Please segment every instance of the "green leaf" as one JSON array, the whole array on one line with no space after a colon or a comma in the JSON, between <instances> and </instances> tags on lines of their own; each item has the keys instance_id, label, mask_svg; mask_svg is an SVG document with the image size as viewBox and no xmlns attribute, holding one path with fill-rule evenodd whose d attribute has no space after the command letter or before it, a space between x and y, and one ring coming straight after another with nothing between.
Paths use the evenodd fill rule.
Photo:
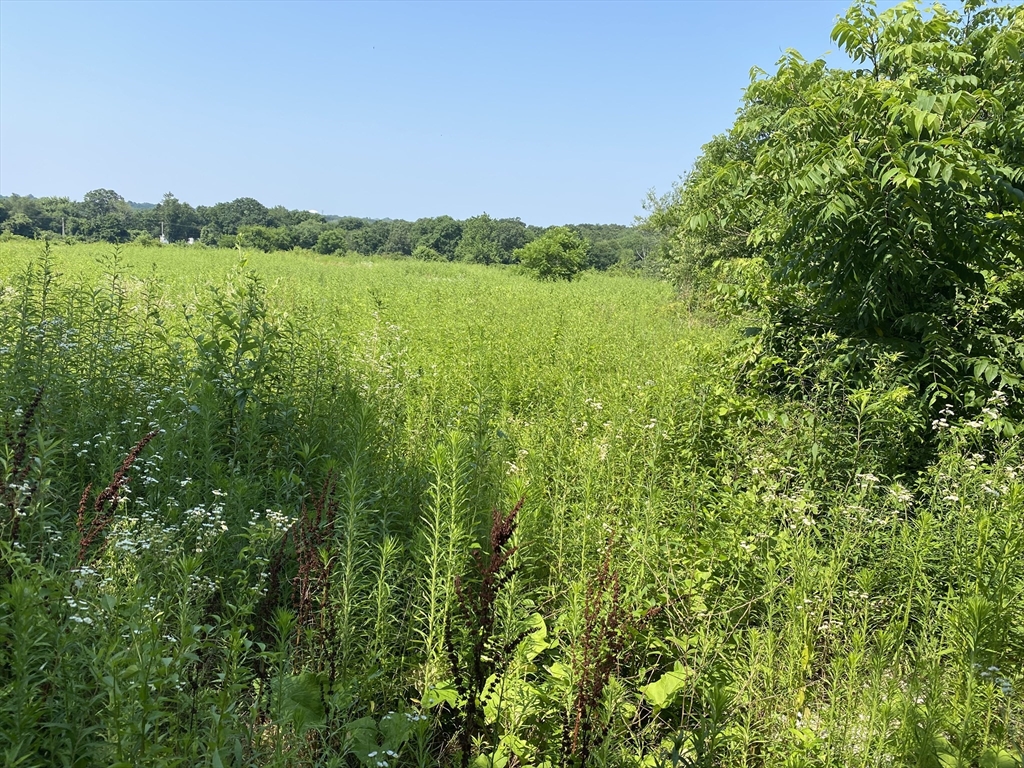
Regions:
<instances>
[{"instance_id":1,"label":"green leaf","mask_svg":"<svg viewBox=\"0 0 1024 768\"><path fill-rule=\"evenodd\" d=\"M1024 763L1019 752L1000 748L997 750L989 748L982 754L980 762L980 768L1020 768Z\"/></svg>"},{"instance_id":2,"label":"green leaf","mask_svg":"<svg viewBox=\"0 0 1024 768\"><path fill-rule=\"evenodd\" d=\"M443 703L445 703L454 708L458 705L459 699L458 693L454 686L449 683L444 683L428 688L424 693L421 700L421 703L424 709L432 709Z\"/></svg>"},{"instance_id":3,"label":"green leaf","mask_svg":"<svg viewBox=\"0 0 1024 768\"><path fill-rule=\"evenodd\" d=\"M659 679L641 688L640 690L645 699L651 704L656 712L662 710L671 704L675 698L689 683L693 679L694 673L690 668L683 666L680 662L676 662L673 670L666 673Z\"/></svg>"},{"instance_id":4,"label":"green leaf","mask_svg":"<svg viewBox=\"0 0 1024 768\"><path fill-rule=\"evenodd\" d=\"M544 617L538 613L534 613L527 619L533 630L527 637L523 645L525 655L527 660L532 662L539 655L548 649L553 648L555 644L548 641L548 631Z\"/></svg>"},{"instance_id":5,"label":"green leaf","mask_svg":"<svg viewBox=\"0 0 1024 768\"><path fill-rule=\"evenodd\" d=\"M292 722L298 731L323 725L325 716L320 686L316 674L305 672L299 675L286 676L273 681L272 685L274 696L274 701L280 704L279 716Z\"/></svg>"},{"instance_id":6,"label":"green leaf","mask_svg":"<svg viewBox=\"0 0 1024 768\"><path fill-rule=\"evenodd\" d=\"M545 667L551 676L557 680L564 681L569 681L571 678L571 670L568 666L561 662L557 662L547 667Z\"/></svg>"},{"instance_id":7,"label":"green leaf","mask_svg":"<svg viewBox=\"0 0 1024 768\"><path fill-rule=\"evenodd\" d=\"M378 727L380 732L384 737L384 747L395 750L407 741L412 734L413 726L408 716L401 712L390 712L381 717Z\"/></svg>"}]
</instances>

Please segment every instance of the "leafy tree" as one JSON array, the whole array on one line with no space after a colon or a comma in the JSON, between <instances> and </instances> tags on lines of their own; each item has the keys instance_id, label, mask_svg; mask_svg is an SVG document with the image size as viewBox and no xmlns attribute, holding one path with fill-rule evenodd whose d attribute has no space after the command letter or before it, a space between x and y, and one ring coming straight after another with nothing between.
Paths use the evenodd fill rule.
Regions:
<instances>
[{"instance_id":1,"label":"leafy tree","mask_svg":"<svg viewBox=\"0 0 1024 768\"><path fill-rule=\"evenodd\" d=\"M210 207L200 207L197 211L201 219L221 234L237 234L241 226L268 226L270 222L269 210L258 201L252 198L239 198L227 203L219 203Z\"/></svg>"},{"instance_id":2,"label":"leafy tree","mask_svg":"<svg viewBox=\"0 0 1024 768\"><path fill-rule=\"evenodd\" d=\"M702 147L702 152L683 182L676 185L670 194L660 198L650 195L645 206L648 212L647 226L664 234L661 249L661 258L669 263L669 272L678 281L705 287L725 277L730 269L725 264L758 257L761 249L749 243L749 237L764 209L753 200L740 201L732 199L743 194L735 175L738 169L754 161L758 137L742 136L734 129L730 134L717 136ZM747 109L753 112L757 107L748 104Z\"/></svg>"},{"instance_id":3,"label":"leafy tree","mask_svg":"<svg viewBox=\"0 0 1024 768\"><path fill-rule=\"evenodd\" d=\"M1018 393L1024 373L1024 306L1019 282L1024 266L1024 56L1024 10L968 0L962 13L936 5L926 13L908 2L878 14L871 3L857 3L835 27L832 38L861 68L854 71L829 70L822 61L809 62L790 50L773 76L756 72L733 130L710 144L676 199L655 214L665 223L690 230L706 241L708 258L752 258L762 263L768 277L761 301L771 320L766 359L793 360L812 347L799 340L808 333L842 338L856 350L848 360L867 360L882 350L897 354L932 403L953 400L977 408L995 387Z\"/></svg>"},{"instance_id":4,"label":"leafy tree","mask_svg":"<svg viewBox=\"0 0 1024 768\"><path fill-rule=\"evenodd\" d=\"M314 249L319 253L324 254L345 253L348 249L348 233L340 227L331 227L323 231L319 236Z\"/></svg>"},{"instance_id":5,"label":"leafy tree","mask_svg":"<svg viewBox=\"0 0 1024 768\"><path fill-rule=\"evenodd\" d=\"M7 217L0 226L3 231L22 236L30 237L34 234L34 230L32 220L24 213L17 211Z\"/></svg>"},{"instance_id":6,"label":"leafy tree","mask_svg":"<svg viewBox=\"0 0 1024 768\"><path fill-rule=\"evenodd\" d=\"M396 254L409 255L412 253L414 240L413 231L413 226L410 222L402 220L389 221L389 228L387 240L382 247L382 252Z\"/></svg>"},{"instance_id":7,"label":"leafy tree","mask_svg":"<svg viewBox=\"0 0 1024 768\"><path fill-rule=\"evenodd\" d=\"M162 201L152 211L155 222L158 227L162 225L164 233L169 241L184 240L201 237L202 230L199 218L195 210L187 203L181 202L169 191L163 197ZM137 220L143 218L145 214L136 214Z\"/></svg>"},{"instance_id":8,"label":"leafy tree","mask_svg":"<svg viewBox=\"0 0 1024 768\"><path fill-rule=\"evenodd\" d=\"M83 198L83 213L87 218L95 220L108 215L115 215L126 216L130 214L131 210L124 198L113 190L105 189L97 189L86 193Z\"/></svg>"},{"instance_id":9,"label":"leafy tree","mask_svg":"<svg viewBox=\"0 0 1024 768\"><path fill-rule=\"evenodd\" d=\"M533 237L526 224L525 225L518 217L498 219L494 223L494 236L498 249L499 261L503 263L514 263L514 251L528 244Z\"/></svg>"},{"instance_id":10,"label":"leafy tree","mask_svg":"<svg viewBox=\"0 0 1024 768\"><path fill-rule=\"evenodd\" d=\"M68 231L70 222L74 217L76 206L68 197L45 197L37 199L34 206L33 225L39 230L45 232L51 232L58 236L62 231L62 222L65 233Z\"/></svg>"},{"instance_id":11,"label":"leafy tree","mask_svg":"<svg viewBox=\"0 0 1024 768\"><path fill-rule=\"evenodd\" d=\"M462 224L462 234L454 254L457 260L486 264L499 263L510 263L515 250L522 247L528 242L528 238L525 225L518 219L492 219L486 212L479 216L468 219Z\"/></svg>"},{"instance_id":12,"label":"leafy tree","mask_svg":"<svg viewBox=\"0 0 1024 768\"><path fill-rule=\"evenodd\" d=\"M458 260L486 264L496 263L500 260L498 244L495 234L495 222L486 212L478 216L468 219L462 224L462 235L456 248L454 256Z\"/></svg>"},{"instance_id":13,"label":"leafy tree","mask_svg":"<svg viewBox=\"0 0 1024 768\"><path fill-rule=\"evenodd\" d=\"M132 223L133 211L121 195L109 189L96 189L85 194L81 207L83 218L81 229L88 237L113 242L123 242L130 238L129 229Z\"/></svg>"},{"instance_id":14,"label":"leafy tree","mask_svg":"<svg viewBox=\"0 0 1024 768\"><path fill-rule=\"evenodd\" d=\"M446 259L451 260L455 258L457 247L462 236L462 224L449 216L440 216L433 220L428 231L422 236L417 244L428 247L442 254Z\"/></svg>"},{"instance_id":15,"label":"leafy tree","mask_svg":"<svg viewBox=\"0 0 1024 768\"><path fill-rule=\"evenodd\" d=\"M293 231L286 227L243 226L239 230L235 243L243 248L253 248L267 252L274 251L289 250L294 247L296 243Z\"/></svg>"},{"instance_id":16,"label":"leafy tree","mask_svg":"<svg viewBox=\"0 0 1024 768\"><path fill-rule=\"evenodd\" d=\"M202 227L200 234L200 242L205 245L210 246L217 246L219 239L225 235L216 224L207 224Z\"/></svg>"},{"instance_id":17,"label":"leafy tree","mask_svg":"<svg viewBox=\"0 0 1024 768\"><path fill-rule=\"evenodd\" d=\"M139 231L132 237L132 243L138 245L145 247L159 247L161 242L147 231Z\"/></svg>"},{"instance_id":18,"label":"leafy tree","mask_svg":"<svg viewBox=\"0 0 1024 768\"><path fill-rule=\"evenodd\" d=\"M349 237L350 249L365 255L370 255L384 252L386 243L388 242L391 230L391 222L387 220L376 220L352 232Z\"/></svg>"},{"instance_id":19,"label":"leafy tree","mask_svg":"<svg viewBox=\"0 0 1024 768\"><path fill-rule=\"evenodd\" d=\"M313 249L316 245L320 236L324 231L326 225L321 217L310 217L296 224L292 229L297 246L306 249Z\"/></svg>"},{"instance_id":20,"label":"leafy tree","mask_svg":"<svg viewBox=\"0 0 1024 768\"><path fill-rule=\"evenodd\" d=\"M356 217L348 216L338 217L334 222L334 225L339 227L343 230L348 231L354 231L362 228L368 224L368 220Z\"/></svg>"},{"instance_id":21,"label":"leafy tree","mask_svg":"<svg viewBox=\"0 0 1024 768\"><path fill-rule=\"evenodd\" d=\"M573 280L583 268L589 251L589 243L569 227L555 227L550 229L541 236L515 252L515 256L524 268L540 280Z\"/></svg>"}]
</instances>

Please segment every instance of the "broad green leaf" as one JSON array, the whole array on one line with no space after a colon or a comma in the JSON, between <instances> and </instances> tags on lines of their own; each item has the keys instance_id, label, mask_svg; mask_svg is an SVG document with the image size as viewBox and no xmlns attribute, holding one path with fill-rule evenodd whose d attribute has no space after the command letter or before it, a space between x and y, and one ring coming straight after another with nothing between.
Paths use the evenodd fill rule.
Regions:
<instances>
[{"instance_id":1,"label":"broad green leaf","mask_svg":"<svg viewBox=\"0 0 1024 768\"><path fill-rule=\"evenodd\" d=\"M422 705L424 709L433 709L442 703L446 703L452 707L457 707L459 700L459 696L457 691L453 685L449 683L444 683L429 688L424 693L421 700Z\"/></svg>"},{"instance_id":2,"label":"broad green leaf","mask_svg":"<svg viewBox=\"0 0 1024 768\"><path fill-rule=\"evenodd\" d=\"M1011 751L1003 748L997 749L988 748L982 755L980 762L980 768L1020 768L1024 763L1020 754L1017 750Z\"/></svg>"},{"instance_id":3,"label":"broad green leaf","mask_svg":"<svg viewBox=\"0 0 1024 768\"><path fill-rule=\"evenodd\" d=\"M651 704L656 712L663 709L671 704L679 692L683 690L693 678L694 674L692 670L684 666L680 662L676 662L672 671L667 672L659 679L641 688L640 690L645 699Z\"/></svg>"}]
</instances>

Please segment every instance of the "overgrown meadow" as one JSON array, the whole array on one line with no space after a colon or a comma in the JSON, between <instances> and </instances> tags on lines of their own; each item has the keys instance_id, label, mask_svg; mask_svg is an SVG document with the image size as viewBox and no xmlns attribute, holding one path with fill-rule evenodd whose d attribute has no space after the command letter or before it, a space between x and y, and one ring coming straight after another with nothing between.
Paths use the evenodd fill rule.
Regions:
<instances>
[{"instance_id":1,"label":"overgrown meadow","mask_svg":"<svg viewBox=\"0 0 1024 768\"><path fill-rule=\"evenodd\" d=\"M450 263L154 248L3 242L0 249L0 749L7 766L651 766L1021 766L1024 633L1024 474L1019 439L1002 438L999 392L975 421L924 417L907 389L813 386L799 403L743 387L744 326L686 310L667 284L634 277L588 274L578 281L544 285L509 269Z\"/></svg>"}]
</instances>

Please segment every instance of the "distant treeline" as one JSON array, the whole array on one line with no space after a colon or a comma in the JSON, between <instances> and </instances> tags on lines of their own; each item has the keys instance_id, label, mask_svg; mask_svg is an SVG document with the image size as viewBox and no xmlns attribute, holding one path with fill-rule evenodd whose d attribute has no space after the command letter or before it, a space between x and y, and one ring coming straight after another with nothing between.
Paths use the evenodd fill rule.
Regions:
<instances>
[{"instance_id":1,"label":"distant treeline","mask_svg":"<svg viewBox=\"0 0 1024 768\"><path fill-rule=\"evenodd\" d=\"M424 259L463 261L481 263L515 263L514 252L547 230L524 222L517 218L492 219L486 213L461 221L445 215L413 221L324 215L313 211L289 210L282 206L269 208L252 198L242 198L209 206L194 207L168 192L158 204L129 202L112 190L98 189L87 193L81 202L64 197L0 196L0 232L24 237L78 241L138 242L155 245L161 242L197 243L211 247L232 248L236 246L267 251L303 248L326 254L345 253L406 255ZM615 224L579 224L571 226L590 243L587 267L599 269L644 267L657 248L659 235L646 229Z\"/></svg>"}]
</instances>

